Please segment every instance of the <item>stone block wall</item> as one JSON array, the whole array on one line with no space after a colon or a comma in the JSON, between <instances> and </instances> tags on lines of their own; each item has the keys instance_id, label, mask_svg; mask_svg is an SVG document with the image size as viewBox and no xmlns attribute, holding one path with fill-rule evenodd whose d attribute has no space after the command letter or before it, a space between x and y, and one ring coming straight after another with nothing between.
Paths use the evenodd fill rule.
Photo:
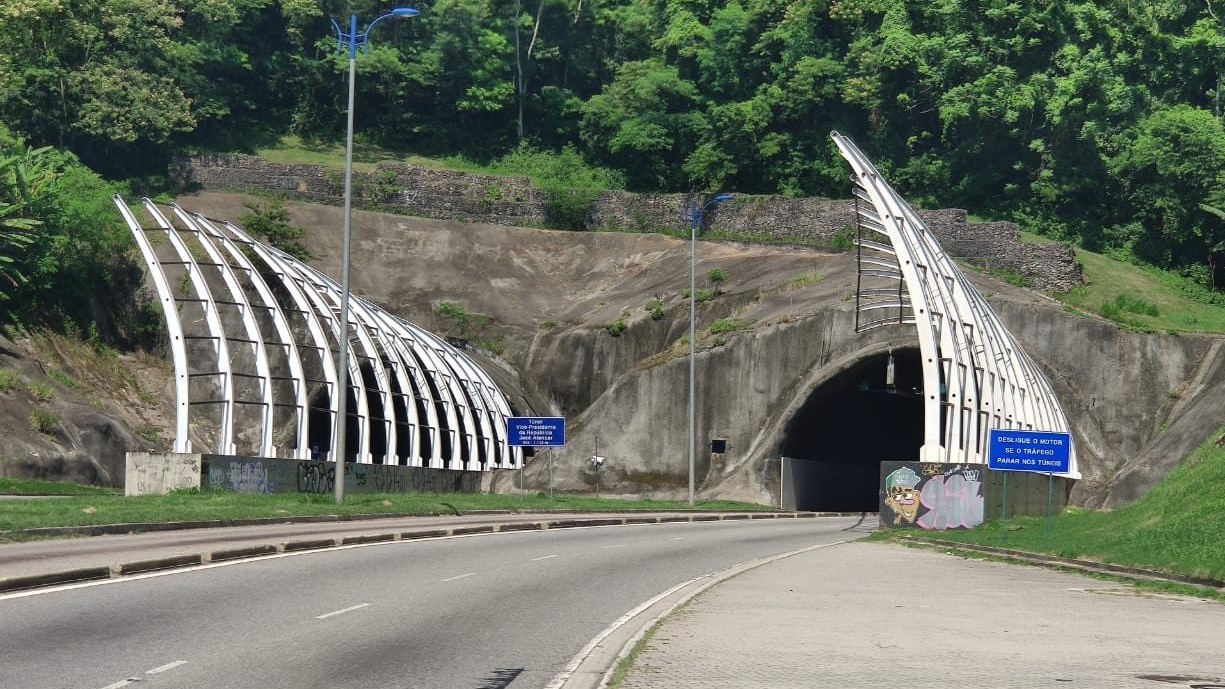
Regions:
<instances>
[{"instance_id":1,"label":"stone block wall","mask_svg":"<svg viewBox=\"0 0 1225 689\"><path fill-rule=\"evenodd\" d=\"M382 162L369 172L353 172L353 191L355 207L429 218L517 226L545 227L547 220L545 195L525 177L500 177ZM1036 244L1021 241L1019 227L1012 222L968 223L964 209L920 211L920 215L949 253L983 269L1005 271L1026 277L1035 289L1058 292L1083 284L1083 276L1070 247L1056 243ZM739 195L734 201L713 206L707 211L704 230L717 237L764 238L775 242L830 245L838 234L853 230L856 222L852 200ZM207 155L180 160L174 173L186 188L282 194L290 198L333 205L343 205L343 173L320 166L275 164L251 155ZM632 229L642 231L687 231L690 224L685 212L690 196L683 194L640 194L610 190L598 198L588 225L592 228Z\"/></svg>"}]
</instances>

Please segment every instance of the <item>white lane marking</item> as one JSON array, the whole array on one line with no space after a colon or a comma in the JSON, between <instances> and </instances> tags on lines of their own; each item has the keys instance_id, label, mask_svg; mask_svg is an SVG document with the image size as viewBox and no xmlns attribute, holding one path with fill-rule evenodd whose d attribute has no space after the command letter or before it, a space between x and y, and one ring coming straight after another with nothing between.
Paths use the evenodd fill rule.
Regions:
<instances>
[{"instance_id":1,"label":"white lane marking","mask_svg":"<svg viewBox=\"0 0 1225 689\"><path fill-rule=\"evenodd\" d=\"M681 598L660 615L642 625L637 634L628 641L606 671L600 686L607 683L609 673L638 641L655 623L711 586L721 583L744 570L740 570L744 563L739 563L720 572L703 575L681 583L643 603L619 618L595 637L546 685L545 689L561 689L565 687L578 668L607 637L658 602L691 585L703 580L709 580L704 586L700 586ZM760 559L751 564L750 569L788 557L814 550L840 545L850 541L843 540L827 544L820 544Z\"/></svg>"},{"instance_id":2,"label":"white lane marking","mask_svg":"<svg viewBox=\"0 0 1225 689\"><path fill-rule=\"evenodd\" d=\"M622 626L661 600L704 577L698 577L681 583L641 604L615 621L608 627L590 641L550 683L546 685L546 689L560 689L574 673L582 662L606 638Z\"/></svg>"},{"instance_id":3,"label":"white lane marking","mask_svg":"<svg viewBox=\"0 0 1225 689\"><path fill-rule=\"evenodd\" d=\"M442 580L443 583L457 580L473 576L477 573L474 572L471 572L445 579Z\"/></svg>"},{"instance_id":4,"label":"white lane marking","mask_svg":"<svg viewBox=\"0 0 1225 689\"><path fill-rule=\"evenodd\" d=\"M130 685L140 681L138 678L130 678L123 680L119 681L102 688L103 689L119 689Z\"/></svg>"},{"instance_id":5,"label":"white lane marking","mask_svg":"<svg viewBox=\"0 0 1225 689\"><path fill-rule=\"evenodd\" d=\"M157 674L176 668L187 663L185 660L178 660L149 670L144 673L150 675Z\"/></svg>"},{"instance_id":6,"label":"white lane marking","mask_svg":"<svg viewBox=\"0 0 1225 689\"><path fill-rule=\"evenodd\" d=\"M602 546L602 549L611 549L625 547L625 544L615 544L617 545L612 545Z\"/></svg>"},{"instance_id":7,"label":"white lane marking","mask_svg":"<svg viewBox=\"0 0 1225 689\"><path fill-rule=\"evenodd\" d=\"M372 605L369 603L364 603L352 606L347 608L323 614L315 617L315 618L320 620L354 611Z\"/></svg>"},{"instance_id":8,"label":"white lane marking","mask_svg":"<svg viewBox=\"0 0 1225 689\"><path fill-rule=\"evenodd\" d=\"M670 541L683 540L687 537L675 537L667 539Z\"/></svg>"},{"instance_id":9,"label":"white lane marking","mask_svg":"<svg viewBox=\"0 0 1225 689\"><path fill-rule=\"evenodd\" d=\"M72 583L55 586L34 588L0 595L0 602L101 586L116 585L153 578L172 576L210 569L235 566L284 558L332 553L350 549L412 544L466 538L493 536L549 534L548 530L488 532L473 534L460 534L427 538L349 544L324 549L295 551L215 562L187 567L129 575L113 578ZM679 522L675 525L697 526L702 525L729 525L734 521ZM821 531L847 530L842 526L821 524ZM585 528L616 528L620 525L584 527ZM626 526L658 526L658 524L627 524Z\"/></svg>"},{"instance_id":10,"label":"white lane marking","mask_svg":"<svg viewBox=\"0 0 1225 689\"><path fill-rule=\"evenodd\" d=\"M535 562L549 559L558 557L558 555L554 554L555 555L551 555L535 558L534 557L531 561Z\"/></svg>"}]
</instances>

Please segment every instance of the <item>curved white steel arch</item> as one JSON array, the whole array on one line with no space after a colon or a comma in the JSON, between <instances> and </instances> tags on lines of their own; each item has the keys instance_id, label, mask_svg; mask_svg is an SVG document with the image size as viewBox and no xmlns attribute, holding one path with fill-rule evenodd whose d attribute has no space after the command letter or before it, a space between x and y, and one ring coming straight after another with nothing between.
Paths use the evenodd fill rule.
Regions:
<instances>
[{"instance_id":1,"label":"curved white steel arch","mask_svg":"<svg viewBox=\"0 0 1225 689\"><path fill-rule=\"evenodd\" d=\"M860 331L902 323L916 326L922 363L924 412L924 435L919 460L926 462L987 463L988 430L996 428L1070 432L1070 426L1050 385L978 291L961 272L911 206L895 192L871 162L849 139L834 131L830 136L853 170L858 228L875 234L872 239L857 235L858 268L856 329ZM1074 446L1071 451L1069 476L1081 478ZM869 317L861 324L860 315Z\"/></svg>"},{"instance_id":2,"label":"curved white steel arch","mask_svg":"<svg viewBox=\"0 0 1225 689\"><path fill-rule=\"evenodd\" d=\"M185 339L212 340L215 356L215 369L188 374L189 376L218 377L220 382L220 400L199 400L190 403L200 405L221 405L221 422L219 426L218 454L234 454L236 450L233 440L233 429L235 397L233 388L232 361L229 350L229 339L226 335L216 300L199 264L178 232L164 215L148 199L144 205L169 241L178 257L178 261L170 262L183 266L185 272L184 287L190 284L195 297L181 297L175 303L192 302L201 305L207 326L208 335L186 335Z\"/></svg>"},{"instance_id":3,"label":"curved white steel arch","mask_svg":"<svg viewBox=\"0 0 1225 689\"><path fill-rule=\"evenodd\" d=\"M206 219L188 214L176 204L171 204L176 216L187 222L196 224L214 241L220 242L233 263L246 273L250 285L256 290L262 306L272 319L279 347L284 348L284 357L289 370L289 380L294 392L294 400L291 406L297 410L295 437L306 438L307 411L309 407L306 379L299 352L289 322L284 313L278 306L275 298L255 266L241 249L241 245ZM299 445L292 456L297 459L309 459L309 448Z\"/></svg>"},{"instance_id":4,"label":"curved white steel arch","mask_svg":"<svg viewBox=\"0 0 1225 689\"><path fill-rule=\"evenodd\" d=\"M278 450L272 443L275 406L294 409L294 445L285 452L299 459L308 457L310 437L310 387L313 382L332 391L327 437L331 437L338 405L335 344L350 347L350 392L357 398L356 410L358 461L475 470L519 467L523 453L506 442L506 418L512 414L508 402L484 370L442 339L362 299L351 297L351 341L342 343L337 308L340 287L325 274L276 249L262 245L232 223L216 223L171 204L178 227L148 198L143 203L157 226L147 230L121 197L113 199L134 235L149 268L171 331L171 351L176 373L177 410L175 452L190 452L189 433L193 404L218 403L223 410L206 421L218 428L220 454L235 454L235 406L234 376L258 379L264 412L260 416L258 455L275 456ZM176 296L148 233L154 229L165 233L185 271L184 285L192 288L191 296ZM193 375L222 375L221 399L192 402L188 382ZM205 330L188 332L178 310L182 301L198 302L203 309ZM192 361L183 341L194 337L214 341L214 355L206 361ZM324 380L309 380L301 357L308 351L317 351ZM209 258L207 264L195 259L179 232L191 232ZM381 423L386 447L377 458L371 456L372 423ZM382 417L374 420L367 404L367 394L382 401ZM253 356L232 358L234 342L251 344ZM286 352L286 361L274 368L267 353L274 347ZM271 325L255 318L256 309L268 309ZM361 371L364 364L371 366L373 383L369 386ZM452 434L444 454L441 432ZM328 459L339 456L333 437ZM274 380L291 381L288 394ZM236 306L237 311L218 309L219 304ZM407 442L400 442L400 433L408 433ZM201 265L217 270L203 273ZM229 299L214 297L225 291Z\"/></svg>"},{"instance_id":5,"label":"curved white steel arch","mask_svg":"<svg viewBox=\"0 0 1225 689\"><path fill-rule=\"evenodd\" d=\"M218 251L205 231L176 205L171 206L175 214L184 224L186 230L195 233L197 244L203 248L213 266L217 267L218 272L232 301L227 303L238 308L241 322L246 336L245 341L252 347L256 371L254 377L259 381L262 415L259 449L259 456L275 456L276 452L273 446L273 415L275 408L273 400L272 378L267 355L267 348L255 318L255 312L233 269ZM161 223L169 227L170 222L154 203L146 205L149 211ZM231 376L241 375L236 371L231 371ZM247 401L235 399L236 403Z\"/></svg>"},{"instance_id":6,"label":"curved white steel arch","mask_svg":"<svg viewBox=\"0 0 1225 689\"><path fill-rule=\"evenodd\" d=\"M191 453L191 442L189 436L190 389L184 331L173 294L164 271L148 238L143 231L133 231L137 245L149 269L165 316L170 337L169 345L175 372L176 406L176 437L172 447L175 453ZM119 195L114 195L113 200L130 228L140 228L140 223Z\"/></svg>"}]
</instances>

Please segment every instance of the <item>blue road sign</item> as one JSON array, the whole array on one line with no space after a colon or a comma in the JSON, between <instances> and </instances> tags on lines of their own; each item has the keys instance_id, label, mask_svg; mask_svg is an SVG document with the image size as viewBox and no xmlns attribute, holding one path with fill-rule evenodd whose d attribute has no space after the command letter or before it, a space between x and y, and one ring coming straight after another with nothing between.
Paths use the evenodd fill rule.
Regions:
<instances>
[{"instance_id":1,"label":"blue road sign","mask_svg":"<svg viewBox=\"0 0 1225 689\"><path fill-rule=\"evenodd\" d=\"M565 446L565 417L507 417L507 433L509 446L556 447Z\"/></svg>"},{"instance_id":2,"label":"blue road sign","mask_svg":"<svg viewBox=\"0 0 1225 689\"><path fill-rule=\"evenodd\" d=\"M1070 469L1070 458L1072 443L1070 434L1061 432L1026 431L1018 430L992 429L989 433L989 450L988 467L994 470L1021 471L1045 473L1068 473Z\"/></svg>"}]
</instances>

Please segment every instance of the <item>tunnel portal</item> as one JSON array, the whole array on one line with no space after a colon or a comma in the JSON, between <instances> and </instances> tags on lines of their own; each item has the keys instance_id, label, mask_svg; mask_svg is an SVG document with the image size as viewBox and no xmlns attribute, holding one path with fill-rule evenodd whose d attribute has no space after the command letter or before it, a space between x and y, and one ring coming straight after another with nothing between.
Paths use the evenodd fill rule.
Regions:
<instances>
[{"instance_id":1,"label":"tunnel portal","mask_svg":"<svg viewBox=\"0 0 1225 689\"><path fill-rule=\"evenodd\" d=\"M781 450L785 465L784 490L793 496L797 510L873 512L878 509L879 463L888 460L918 461L923 435L923 412L921 356L918 348L904 348L863 359L816 388L785 427ZM890 356L894 363L892 381L886 377Z\"/></svg>"}]
</instances>

